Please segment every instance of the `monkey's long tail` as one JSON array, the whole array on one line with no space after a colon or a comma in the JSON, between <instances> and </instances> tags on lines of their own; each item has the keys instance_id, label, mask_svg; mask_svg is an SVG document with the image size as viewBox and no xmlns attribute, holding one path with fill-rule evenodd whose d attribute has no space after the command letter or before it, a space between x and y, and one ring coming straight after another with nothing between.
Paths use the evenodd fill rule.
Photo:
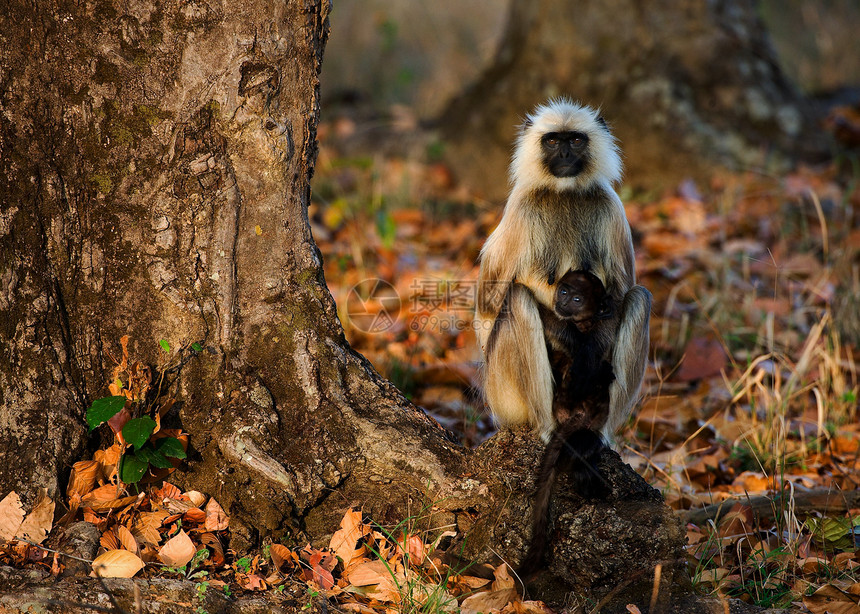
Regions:
<instances>
[{"instance_id":1,"label":"monkey's long tail","mask_svg":"<svg viewBox=\"0 0 860 614\"><path fill-rule=\"evenodd\" d=\"M518 575L524 580L530 578L542 566L549 539L549 503L552 490L559 468L563 468L568 471L578 493L586 498L606 497L607 487L596 465L602 451L607 445L597 432L581 427L581 420L571 419L561 425L555 432L545 449L536 481L537 489L532 512L532 537L527 553L517 569Z\"/></svg>"}]
</instances>

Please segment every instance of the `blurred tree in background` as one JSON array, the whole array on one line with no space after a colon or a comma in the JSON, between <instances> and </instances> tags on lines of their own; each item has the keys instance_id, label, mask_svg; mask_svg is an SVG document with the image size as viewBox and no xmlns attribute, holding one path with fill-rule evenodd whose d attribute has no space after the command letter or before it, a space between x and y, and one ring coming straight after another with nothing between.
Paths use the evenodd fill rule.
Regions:
<instances>
[{"instance_id":1,"label":"blurred tree in background","mask_svg":"<svg viewBox=\"0 0 860 614\"><path fill-rule=\"evenodd\" d=\"M522 114L550 96L566 95L602 108L624 147L628 183L647 186L671 185L686 177L704 178L715 163L733 168L780 169L790 159L817 159L830 151L819 127L820 108L805 93L829 91L860 80L860 68L847 50L860 10L850 2L835 2L826 6L746 0L684 3L657 1L645 4L624 0L580 3L514 0L502 11L499 3L474 1L461 5L428 9L396 3L358 10L348 1L334 8L334 35L322 82L327 99L410 105L422 119L436 119L447 146L446 155L461 180L493 200L503 199L507 188L504 178L511 143ZM339 12L350 26L338 30Z\"/></svg>"}]
</instances>

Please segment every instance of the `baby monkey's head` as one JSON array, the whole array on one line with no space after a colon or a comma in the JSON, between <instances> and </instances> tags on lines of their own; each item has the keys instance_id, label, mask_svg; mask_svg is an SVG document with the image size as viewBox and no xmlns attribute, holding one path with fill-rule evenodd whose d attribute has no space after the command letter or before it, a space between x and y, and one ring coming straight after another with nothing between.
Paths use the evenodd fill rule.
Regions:
<instances>
[{"instance_id":1,"label":"baby monkey's head","mask_svg":"<svg viewBox=\"0 0 860 614\"><path fill-rule=\"evenodd\" d=\"M610 298L606 293L604 286L596 276L586 271L569 271L559 280L555 296L554 312L561 318L572 321L581 333L586 333L591 331L597 320L605 319L612 315Z\"/></svg>"}]
</instances>

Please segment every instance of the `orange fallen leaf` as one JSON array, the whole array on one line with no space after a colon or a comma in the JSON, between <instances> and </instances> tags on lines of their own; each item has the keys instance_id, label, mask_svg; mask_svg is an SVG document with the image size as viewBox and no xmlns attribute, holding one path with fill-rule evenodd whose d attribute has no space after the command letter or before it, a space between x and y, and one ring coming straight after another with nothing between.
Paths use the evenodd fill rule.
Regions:
<instances>
[{"instance_id":1,"label":"orange fallen leaf","mask_svg":"<svg viewBox=\"0 0 860 614\"><path fill-rule=\"evenodd\" d=\"M223 546L217 535L211 532L204 532L200 534L200 540L203 545L211 549L212 553L212 562L216 565L222 565L225 561Z\"/></svg>"},{"instance_id":2,"label":"orange fallen leaf","mask_svg":"<svg viewBox=\"0 0 860 614\"><path fill-rule=\"evenodd\" d=\"M857 605L857 597L841 590L835 586L829 584L819 588L813 595L803 597L803 603L805 607L809 609L812 614L860 614L860 606Z\"/></svg>"},{"instance_id":3,"label":"orange fallen leaf","mask_svg":"<svg viewBox=\"0 0 860 614\"><path fill-rule=\"evenodd\" d=\"M16 536L36 543L41 543L46 538L52 527L55 507L54 501L49 498L47 494L47 489L42 489L38 500L35 506L22 522L17 531Z\"/></svg>"},{"instance_id":4,"label":"orange fallen leaf","mask_svg":"<svg viewBox=\"0 0 860 614\"><path fill-rule=\"evenodd\" d=\"M227 530L229 523L229 518L213 496L209 500L205 507L206 517L204 526L207 531L216 531Z\"/></svg>"},{"instance_id":5,"label":"orange fallen leaf","mask_svg":"<svg viewBox=\"0 0 860 614\"><path fill-rule=\"evenodd\" d=\"M198 508L191 508L183 514L183 519L192 523L204 523L207 517L206 512Z\"/></svg>"},{"instance_id":6,"label":"orange fallen leaf","mask_svg":"<svg viewBox=\"0 0 860 614\"><path fill-rule=\"evenodd\" d=\"M89 493L95 486L99 477L101 476L101 464L97 461L92 460L88 461L81 461L74 464L71 471L66 495L70 498L76 495L82 497Z\"/></svg>"},{"instance_id":7,"label":"orange fallen leaf","mask_svg":"<svg viewBox=\"0 0 860 614\"><path fill-rule=\"evenodd\" d=\"M8 541L14 538L24 519L24 510L20 498L15 491L11 491L0 503L0 541Z\"/></svg>"},{"instance_id":8,"label":"orange fallen leaf","mask_svg":"<svg viewBox=\"0 0 860 614\"><path fill-rule=\"evenodd\" d=\"M98 556L92 563L93 571L93 576L131 578L141 569L145 566L144 562L135 554L127 550L118 549L116 550L110 550Z\"/></svg>"},{"instance_id":9,"label":"orange fallen leaf","mask_svg":"<svg viewBox=\"0 0 860 614\"><path fill-rule=\"evenodd\" d=\"M461 614L476 614L489 612L495 610L501 610L509 603L517 599L517 594L515 588L504 588L502 589L480 592L468 597L461 603L460 608Z\"/></svg>"},{"instance_id":10,"label":"orange fallen leaf","mask_svg":"<svg viewBox=\"0 0 860 614\"><path fill-rule=\"evenodd\" d=\"M181 567L187 564L193 557L196 552L196 548L190 538L184 530L180 530L178 534L166 542L158 552L159 557L164 564L173 567Z\"/></svg>"},{"instance_id":11,"label":"orange fallen leaf","mask_svg":"<svg viewBox=\"0 0 860 614\"><path fill-rule=\"evenodd\" d=\"M139 547L135 538L129 529L123 525L117 525L116 530L117 538L124 549L128 550L136 554L139 554Z\"/></svg>"},{"instance_id":12,"label":"orange fallen leaf","mask_svg":"<svg viewBox=\"0 0 860 614\"><path fill-rule=\"evenodd\" d=\"M728 359L722 344L717 339L710 337L698 337L690 340L684 349L684 359L674 378L679 381L690 381L718 376L727 365Z\"/></svg>"},{"instance_id":13,"label":"orange fallen leaf","mask_svg":"<svg viewBox=\"0 0 860 614\"><path fill-rule=\"evenodd\" d=\"M344 568L348 568L352 560L364 556L366 549L364 545L356 547L358 540L371 531L362 521L362 515L360 511L351 509L346 512L341 522L340 527L333 535L328 546L343 563Z\"/></svg>"},{"instance_id":14,"label":"orange fallen leaf","mask_svg":"<svg viewBox=\"0 0 860 614\"><path fill-rule=\"evenodd\" d=\"M276 569L282 570L286 567L293 568L295 561L293 552L288 548L280 544L272 544L269 548L269 553Z\"/></svg>"}]
</instances>

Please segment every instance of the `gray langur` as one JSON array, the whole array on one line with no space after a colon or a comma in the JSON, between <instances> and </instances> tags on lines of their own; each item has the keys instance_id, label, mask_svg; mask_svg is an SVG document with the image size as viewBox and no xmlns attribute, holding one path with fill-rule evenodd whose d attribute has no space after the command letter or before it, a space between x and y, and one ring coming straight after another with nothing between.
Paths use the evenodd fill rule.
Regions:
<instances>
[{"instance_id":1,"label":"gray langur","mask_svg":"<svg viewBox=\"0 0 860 614\"><path fill-rule=\"evenodd\" d=\"M491 410L501 425L529 424L549 443L560 424L567 421L561 383L566 373L576 381L577 360L554 364L554 356L593 352L596 365L605 362L611 366L607 411L599 423L567 425L565 443L572 455L587 454L593 458L596 449L613 440L615 432L627 419L638 396L645 369L649 342L650 292L636 284L632 234L621 202L613 187L621 178L621 163L615 141L605 122L593 109L562 99L542 105L526 118L518 137L511 166L512 187L501 221L482 249L478 289L477 330L484 357L484 395ZM594 321L587 344L566 343L563 331L577 325L555 312L557 282L571 271L587 272L601 282L608 315Z\"/></svg>"}]
</instances>

